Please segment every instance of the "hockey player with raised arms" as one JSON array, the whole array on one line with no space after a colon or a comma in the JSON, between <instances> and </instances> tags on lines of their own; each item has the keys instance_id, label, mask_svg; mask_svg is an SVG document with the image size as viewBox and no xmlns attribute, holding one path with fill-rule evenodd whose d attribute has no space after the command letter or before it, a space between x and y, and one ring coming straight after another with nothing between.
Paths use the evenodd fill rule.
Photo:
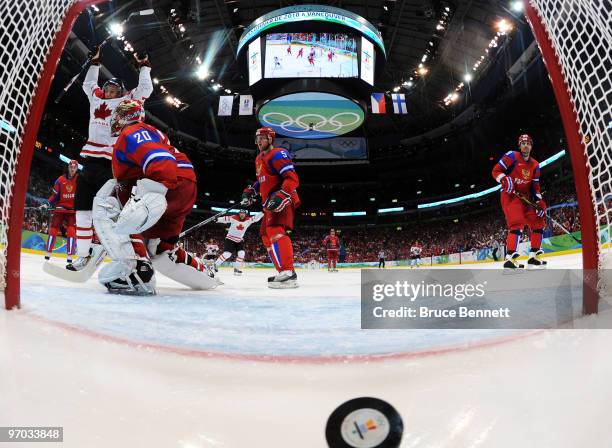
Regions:
<instances>
[{"instance_id":1,"label":"hockey player with raised arms","mask_svg":"<svg viewBox=\"0 0 612 448\"><path fill-rule=\"evenodd\" d=\"M263 216L262 212L258 213L251 217L246 210L239 210L238 214L227 216L223 216L216 219L218 223L230 224L224 243L223 253L219 256L215 262L216 269L235 254L236 258L234 264L234 276L243 274L240 268L245 257L244 240L244 236L250 225L261 220Z\"/></svg>"},{"instance_id":2,"label":"hockey player with raised arms","mask_svg":"<svg viewBox=\"0 0 612 448\"><path fill-rule=\"evenodd\" d=\"M261 196L264 214L260 229L260 235L278 274L268 278L268 287L273 288L298 288L296 271L294 271L292 242L287 232L293 229L295 209L300 206L300 200L296 190L299 185L299 180L289 153L284 148L274 148L275 131L267 126L256 130L255 142L259 150L255 163L257 180L253 185L246 188L243 193L241 205L246 207L254 202L257 195Z\"/></svg>"},{"instance_id":3,"label":"hockey player with raised arms","mask_svg":"<svg viewBox=\"0 0 612 448\"><path fill-rule=\"evenodd\" d=\"M547 262L540 259L543 253L541 246L547 206L540 191L540 170L538 162L530 156L534 140L525 133L518 138L519 151L510 151L504 154L492 170L492 177L501 184L501 203L508 229L507 242L506 241L507 253L504 268L510 269L523 268L524 266L517 261L519 255L517 249L523 227L528 226L531 230L530 252L528 262L528 267L540 268L545 266ZM537 209L527 204L524 199L536 202Z\"/></svg>"},{"instance_id":4,"label":"hockey player with raised arms","mask_svg":"<svg viewBox=\"0 0 612 448\"><path fill-rule=\"evenodd\" d=\"M106 81L100 89L98 83L100 64L100 48L94 50L93 59L83 82L83 89L89 102L90 108L88 139L81 151L80 155L83 160L83 169L78 179L75 201L76 217L77 251L78 259L66 268L77 271L84 269L89 262L99 262L104 255L99 245L92 246L93 231L92 222L92 205L94 197L107 180L112 178L111 162L113 151L113 145L118 137L111 135L111 116L118 105L126 99L134 99L143 101L149 97L153 90L153 86L150 73L151 70L147 55L141 58L135 57L135 61L139 67L139 78L137 87L130 91L126 90L121 79L113 78Z\"/></svg>"},{"instance_id":5,"label":"hockey player with raised arms","mask_svg":"<svg viewBox=\"0 0 612 448\"><path fill-rule=\"evenodd\" d=\"M170 145L167 136L152 126L144 123L144 110L141 102L134 100L124 100L116 107L111 120L111 133L118 137L114 147L112 162L114 179L109 180L94 198L93 219L96 231L104 247L114 262L100 270L99 279L111 292L130 294L154 294L154 268L170 278L194 289L208 289L216 287L219 283L212 271L205 266L204 262L178 245L178 238L186 217L192 210L197 194L197 183L193 166L187 157ZM117 185L121 186L119 193L123 208L115 195Z\"/></svg>"}]
</instances>

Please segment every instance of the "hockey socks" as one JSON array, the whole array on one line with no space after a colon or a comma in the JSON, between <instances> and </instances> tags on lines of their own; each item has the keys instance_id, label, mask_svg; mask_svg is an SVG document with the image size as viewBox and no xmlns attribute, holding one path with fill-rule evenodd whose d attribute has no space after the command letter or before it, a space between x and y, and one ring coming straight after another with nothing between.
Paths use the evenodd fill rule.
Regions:
<instances>
[{"instance_id":1,"label":"hockey socks","mask_svg":"<svg viewBox=\"0 0 612 448\"><path fill-rule=\"evenodd\" d=\"M283 235L272 243L269 252L276 268L278 272L287 271L294 271L293 258L293 250L291 240L288 235Z\"/></svg>"},{"instance_id":2,"label":"hockey socks","mask_svg":"<svg viewBox=\"0 0 612 448\"><path fill-rule=\"evenodd\" d=\"M88 211L76 210L76 227L77 249L77 253L79 257L86 257L89 255L89 251L91 247L93 236L92 211Z\"/></svg>"},{"instance_id":3,"label":"hockey socks","mask_svg":"<svg viewBox=\"0 0 612 448\"><path fill-rule=\"evenodd\" d=\"M506 245L507 249L507 253L512 253L516 251L517 249L521 233L521 231L519 230L509 230L507 237Z\"/></svg>"},{"instance_id":4,"label":"hockey socks","mask_svg":"<svg viewBox=\"0 0 612 448\"><path fill-rule=\"evenodd\" d=\"M540 250L543 237L543 229L534 229L536 230L532 230L531 235L530 244L532 253L533 252L537 252Z\"/></svg>"}]
</instances>

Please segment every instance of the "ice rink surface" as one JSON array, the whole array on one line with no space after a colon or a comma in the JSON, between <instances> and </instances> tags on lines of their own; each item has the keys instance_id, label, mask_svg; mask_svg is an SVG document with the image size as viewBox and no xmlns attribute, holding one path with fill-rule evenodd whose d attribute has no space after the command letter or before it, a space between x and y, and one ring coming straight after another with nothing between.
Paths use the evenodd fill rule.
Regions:
<instances>
[{"instance_id":1,"label":"ice rink surface","mask_svg":"<svg viewBox=\"0 0 612 448\"><path fill-rule=\"evenodd\" d=\"M403 418L405 430L402 447L542 447L609 446L607 417L612 396L612 330L570 329L532 332L409 330L359 330L359 270L344 270L332 275L323 270L299 270L299 290L268 290L264 282L269 270L245 270L243 277L234 277L228 269L221 272L225 285L211 292L192 292L169 280L158 278L158 297L142 298L109 295L94 279L83 285L68 285L41 272L42 256L23 254L22 311L0 312L0 426L64 426L64 447L325 447L324 429L327 418L338 405L350 399L367 395L391 402ZM590 328L608 328L611 317L605 313L573 323ZM580 254L549 258L554 267L580 267ZM493 269L494 264L464 266Z\"/></svg>"}]
</instances>

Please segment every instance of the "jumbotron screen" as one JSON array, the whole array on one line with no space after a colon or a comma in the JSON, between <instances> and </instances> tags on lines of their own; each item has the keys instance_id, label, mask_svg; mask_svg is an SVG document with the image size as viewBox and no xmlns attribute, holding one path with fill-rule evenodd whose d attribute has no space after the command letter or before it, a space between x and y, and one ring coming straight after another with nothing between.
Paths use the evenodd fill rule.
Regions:
<instances>
[{"instance_id":1,"label":"jumbotron screen","mask_svg":"<svg viewBox=\"0 0 612 448\"><path fill-rule=\"evenodd\" d=\"M357 41L355 37L346 33L274 33L266 35L265 58L265 78L347 78L358 77L358 66Z\"/></svg>"}]
</instances>

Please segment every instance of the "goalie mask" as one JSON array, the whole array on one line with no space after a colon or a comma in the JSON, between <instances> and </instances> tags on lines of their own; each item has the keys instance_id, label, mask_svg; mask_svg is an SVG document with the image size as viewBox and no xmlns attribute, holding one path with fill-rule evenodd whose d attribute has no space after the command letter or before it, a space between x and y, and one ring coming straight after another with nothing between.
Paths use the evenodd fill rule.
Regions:
<instances>
[{"instance_id":1,"label":"goalie mask","mask_svg":"<svg viewBox=\"0 0 612 448\"><path fill-rule=\"evenodd\" d=\"M141 122L143 122L145 117L145 113L142 102L133 99L129 99L121 102L115 109L111 117L111 136L118 136L121 132L123 128L130 124Z\"/></svg>"}]
</instances>

